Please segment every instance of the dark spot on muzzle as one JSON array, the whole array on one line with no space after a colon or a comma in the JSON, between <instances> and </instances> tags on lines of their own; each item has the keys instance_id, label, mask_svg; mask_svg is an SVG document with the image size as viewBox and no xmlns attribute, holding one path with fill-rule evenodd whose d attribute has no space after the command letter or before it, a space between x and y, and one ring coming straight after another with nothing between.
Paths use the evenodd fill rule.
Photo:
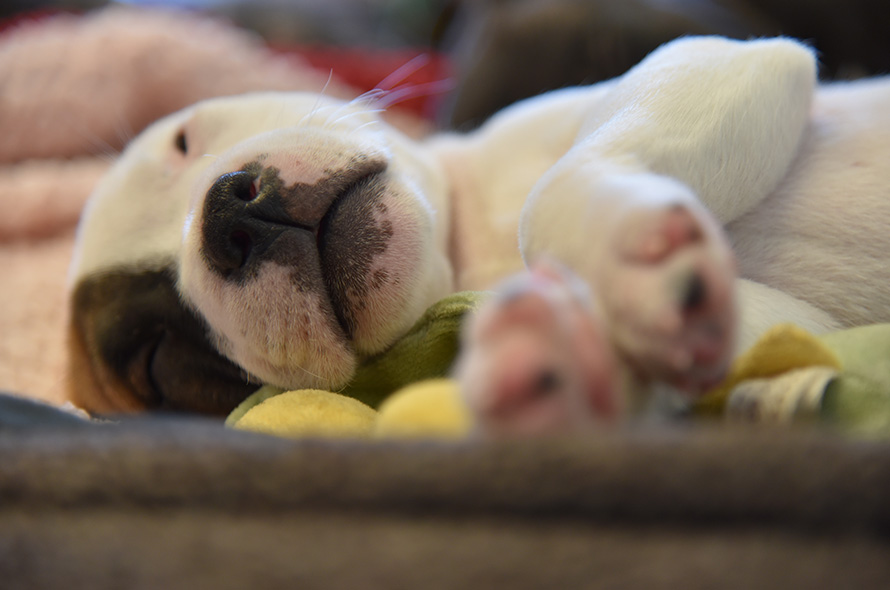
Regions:
<instances>
[{"instance_id":1,"label":"dark spot on muzzle","mask_svg":"<svg viewBox=\"0 0 890 590\"><path fill-rule=\"evenodd\" d=\"M351 166L344 168L313 184L299 183L285 187L277 167L264 167L258 162L249 163L240 170L224 174L213 183L204 200L201 252L211 268L225 279L241 283L256 276L262 262L271 260L289 266L301 257L317 257L318 242L328 227L326 216L335 202L371 177L382 173L387 166L383 160L358 157ZM290 235L287 248L275 247L285 235Z\"/></svg>"},{"instance_id":2,"label":"dark spot on muzzle","mask_svg":"<svg viewBox=\"0 0 890 590\"><path fill-rule=\"evenodd\" d=\"M357 313L365 309L372 290L379 289L395 279L385 269L375 269L375 259L385 252L395 231L391 221L377 206L385 194L378 177L368 177L356 185L341 198L334 203L325 219L328 231L322 233L319 240L321 267L329 297L340 322L348 334L354 333L357 322Z\"/></svg>"},{"instance_id":3,"label":"dark spot on muzzle","mask_svg":"<svg viewBox=\"0 0 890 590\"><path fill-rule=\"evenodd\" d=\"M313 292L329 300L332 317L350 340L356 328L356 313L364 307L369 289L379 288L391 279L385 271L373 268L374 258L385 250L394 231L384 202L386 161L359 156L352 164L313 184L298 183L286 187L277 168L263 166L258 162L249 163L240 170L220 176L209 189L204 203L201 252L211 269L228 281L242 285L256 278L263 264L269 262L288 269L296 289L303 293Z\"/></svg>"}]
</instances>

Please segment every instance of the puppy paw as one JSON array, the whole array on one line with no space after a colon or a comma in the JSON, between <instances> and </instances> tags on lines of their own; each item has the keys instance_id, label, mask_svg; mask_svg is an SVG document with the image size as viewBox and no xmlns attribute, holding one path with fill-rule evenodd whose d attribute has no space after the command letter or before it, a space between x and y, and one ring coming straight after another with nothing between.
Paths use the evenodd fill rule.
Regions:
<instances>
[{"instance_id":1,"label":"puppy paw","mask_svg":"<svg viewBox=\"0 0 890 590\"><path fill-rule=\"evenodd\" d=\"M613 227L614 245L595 282L619 353L645 378L666 382L694 396L711 387L722 379L731 359L736 317L733 291L735 267L731 251L722 231L706 212L692 204L673 204L656 207L633 208Z\"/></svg>"},{"instance_id":2,"label":"puppy paw","mask_svg":"<svg viewBox=\"0 0 890 590\"><path fill-rule=\"evenodd\" d=\"M567 271L545 262L507 281L491 301L478 312L465 332L463 351L458 363L457 377L467 403L483 432L516 435L535 435L615 421L623 409L617 383L615 362L602 321L594 308L584 285Z\"/></svg>"}]
</instances>

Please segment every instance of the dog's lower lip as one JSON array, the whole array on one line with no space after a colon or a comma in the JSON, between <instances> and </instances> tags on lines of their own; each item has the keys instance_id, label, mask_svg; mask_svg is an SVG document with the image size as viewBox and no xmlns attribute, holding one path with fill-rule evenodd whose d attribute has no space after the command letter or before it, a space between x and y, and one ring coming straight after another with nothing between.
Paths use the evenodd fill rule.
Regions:
<instances>
[{"instance_id":1,"label":"dog's lower lip","mask_svg":"<svg viewBox=\"0 0 890 590\"><path fill-rule=\"evenodd\" d=\"M321 262L322 278L336 320L346 339L352 341L354 334L354 327L347 317L347 314L339 300L334 294L335 287L333 277L341 269L331 268L324 264L326 248L330 232L332 219L336 214L339 207L353 195L359 193L375 179L381 176L381 171L374 171L360 177L353 183L344 188L336 197L315 228L315 235L317 248Z\"/></svg>"},{"instance_id":2,"label":"dog's lower lip","mask_svg":"<svg viewBox=\"0 0 890 590\"><path fill-rule=\"evenodd\" d=\"M315 229L315 233L317 248L321 254L327 242L326 238L330 226L331 220L338 207L346 197L359 190L366 184L376 177L380 176L380 172L375 171L364 175L342 190L331 203L324 215L319 221Z\"/></svg>"},{"instance_id":3,"label":"dog's lower lip","mask_svg":"<svg viewBox=\"0 0 890 590\"><path fill-rule=\"evenodd\" d=\"M322 263L322 279L335 319L341 330L347 340L352 340L353 336L353 332L346 318L342 309L336 304L336 298L331 296L332 285L329 279L329 273ZM319 254L319 260L323 260L323 254L327 240L330 222L335 206L352 187L343 192L343 194L339 195L315 228L316 247Z\"/></svg>"},{"instance_id":4,"label":"dog's lower lip","mask_svg":"<svg viewBox=\"0 0 890 590\"><path fill-rule=\"evenodd\" d=\"M330 223L331 211L333 208L333 203L332 205L319 222L314 229L317 250L321 253L325 246L327 234ZM338 201L342 196L342 195L337 197Z\"/></svg>"}]
</instances>

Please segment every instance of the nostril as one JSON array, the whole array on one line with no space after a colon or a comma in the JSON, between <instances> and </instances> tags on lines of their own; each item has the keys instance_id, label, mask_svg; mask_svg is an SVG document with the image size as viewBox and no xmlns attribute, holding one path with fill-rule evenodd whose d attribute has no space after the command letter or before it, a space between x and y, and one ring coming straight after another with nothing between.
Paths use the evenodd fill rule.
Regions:
<instances>
[{"instance_id":1,"label":"nostril","mask_svg":"<svg viewBox=\"0 0 890 590\"><path fill-rule=\"evenodd\" d=\"M237 254L240 254L240 262L237 264L239 268L244 265L247 261L253 248L253 241L251 237L246 231L240 230L234 230L230 236L230 242L233 246Z\"/></svg>"},{"instance_id":2,"label":"nostril","mask_svg":"<svg viewBox=\"0 0 890 590\"><path fill-rule=\"evenodd\" d=\"M260 178L250 179L247 177L235 186L233 192L235 197L241 201L248 202L255 200L259 192L260 186Z\"/></svg>"},{"instance_id":3,"label":"nostril","mask_svg":"<svg viewBox=\"0 0 890 590\"><path fill-rule=\"evenodd\" d=\"M237 171L221 175L209 189L205 198L203 211L201 252L211 267L223 276L227 277L251 266L257 257L275 238L277 225L274 220L274 203L268 202L264 203L259 195L261 182L256 174L242 171ZM269 214L273 217L272 221L268 220Z\"/></svg>"},{"instance_id":4,"label":"nostril","mask_svg":"<svg viewBox=\"0 0 890 590\"><path fill-rule=\"evenodd\" d=\"M261 185L261 180L255 175L242 171L237 171L224 174L217 178L207 193L207 202L217 208L224 207L239 202L251 202L257 198Z\"/></svg>"}]
</instances>

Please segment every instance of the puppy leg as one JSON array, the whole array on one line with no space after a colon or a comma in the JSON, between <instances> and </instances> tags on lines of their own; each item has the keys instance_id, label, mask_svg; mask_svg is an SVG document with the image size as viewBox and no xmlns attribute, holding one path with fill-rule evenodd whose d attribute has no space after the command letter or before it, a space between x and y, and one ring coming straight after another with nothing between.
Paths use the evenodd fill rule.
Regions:
<instances>
[{"instance_id":1,"label":"puppy leg","mask_svg":"<svg viewBox=\"0 0 890 590\"><path fill-rule=\"evenodd\" d=\"M612 339L622 357L645 378L667 382L694 394L719 381L731 359L735 337L734 263L720 225L748 211L774 189L792 160L805 127L814 78L813 55L797 44L783 40L743 43L705 37L672 43L654 54L623 78L587 122L586 135L544 176L529 196L521 217L520 244L526 260L546 253L563 261L591 284L607 317Z\"/></svg>"},{"instance_id":2,"label":"puppy leg","mask_svg":"<svg viewBox=\"0 0 890 590\"><path fill-rule=\"evenodd\" d=\"M465 331L461 355L456 367L456 375L468 406L475 416L479 428L483 433L521 435L552 433L591 425L612 423L624 413L629 400L622 396L618 371L601 318L591 300L586 286L564 269L545 261L537 261L528 272L518 274L502 284L497 293L473 318Z\"/></svg>"},{"instance_id":3,"label":"puppy leg","mask_svg":"<svg viewBox=\"0 0 890 590\"><path fill-rule=\"evenodd\" d=\"M689 37L664 45L619 79L604 98L592 104L569 161L610 161L633 169L669 176L686 184L724 226L753 208L777 187L795 157L809 119L810 107L816 83L816 62L811 50L794 41L783 38L744 42L715 37Z\"/></svg>"},{"instance_id":4,"label":"puppy leg","mask_svg":"<svg viewBox=\"0 0 890 590\"><path fill-rule=\"evenodd\" d=\"M663 381L693 393L707 388L721 378L731 358L735 335L734 260L722 230L686 186L668 177L643 173L623 173L617 168L584 166L562 176L548 187L553 198L533 203L535 215L524 218L527 223L547 225L557 231L546 240L526 240L526 255L544 252L562 261L588 282L604 314L612 342L621 358L646 380ZM571 210L568 205L569 196L587 191L596 196ZM551 206L560 199L565 207Z\"/></svg>"}]
</instances>

